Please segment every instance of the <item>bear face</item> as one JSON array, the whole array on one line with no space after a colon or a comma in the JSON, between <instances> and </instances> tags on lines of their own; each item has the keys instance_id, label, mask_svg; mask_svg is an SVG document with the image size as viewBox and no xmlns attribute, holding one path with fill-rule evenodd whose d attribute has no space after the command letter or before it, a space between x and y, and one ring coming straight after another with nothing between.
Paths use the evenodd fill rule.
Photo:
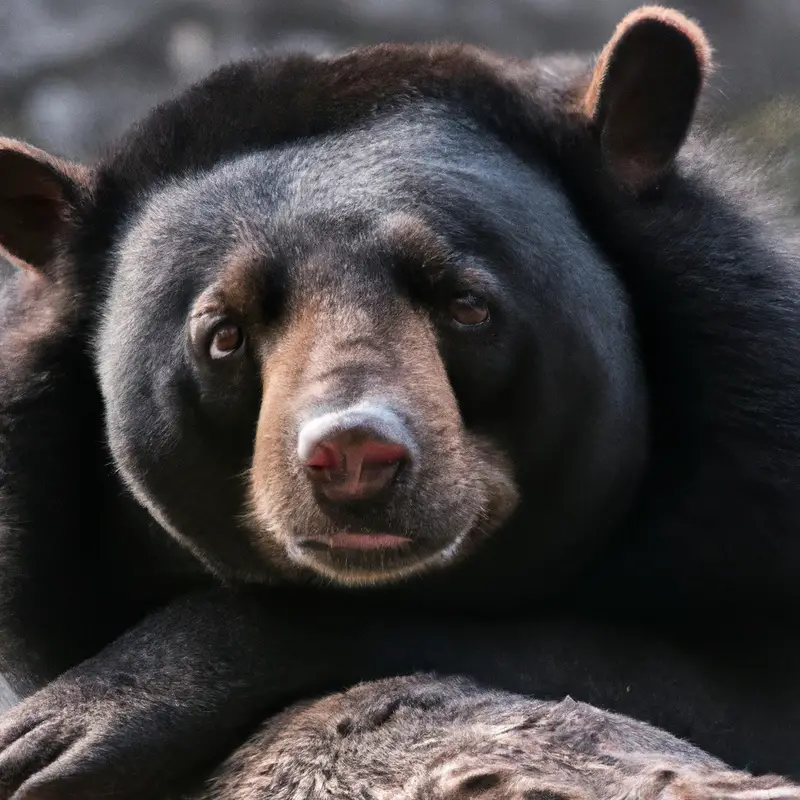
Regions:
<instances>
[{"instance_id":1,"label":"bear face","mask_svg":"<svg viewBox=\"0 0 800 800\"><path fill-rule=\"evenodd\" d=\"M318 579L354 585L429 574L446 597L456 583L469 598L479 580L481 596L546 594L583 569L634 509L642 521L639 486L682 463L683 452L651 457L653 400L660 406L659 448L669 450L678 441L669 431L706 409L699 389L664 420L662 338L645 335L649 297L627 297L638 277L630 267L674 261L670 246L690 241L685 231L642 247L636 238L674 221L660 211L662 186L686 188L673 169L709 62L706 40L691 22L674 12L652 7L629 15L596 62L559 58L527 63L460 46L379 46L328 59L289 57L232 64L155 110L94 166L77 166L8 139L0 149L5 186L0 198L0 244L25 268L77 287L75 303L94 330L91 344L114 466L140 503L215 574L244 579ZM666 376L670 388L682 385L680 355ZM677 353L685 342L673 325ZM465 557L479 545L484 559Z\"/></svg>"},{"instance_id":2,"label":"bear face","mask_svg":"<svg viewBox=\"0 0 800 800\"><path fill-rule=\"evenodd\" d=\"M630 312L620 282L581 227L553 176L487 137L474 123L434 104L415 103L342 132L237 157L154 189L127 222L108 259L109 282L94 346L112 452L123 479L165 527L188 539L206 538L212 555L225 554L225 541L246 539L267 563L313 571L343 583L384 582L461 558L505 523L533 539L528 552L564 560L564 551L596 533L596 514L613 514L608 498L631 485L645 451L644 407ZM547 497L538 487L553 482L561 488Z\"/></svg>"}]
</instances>

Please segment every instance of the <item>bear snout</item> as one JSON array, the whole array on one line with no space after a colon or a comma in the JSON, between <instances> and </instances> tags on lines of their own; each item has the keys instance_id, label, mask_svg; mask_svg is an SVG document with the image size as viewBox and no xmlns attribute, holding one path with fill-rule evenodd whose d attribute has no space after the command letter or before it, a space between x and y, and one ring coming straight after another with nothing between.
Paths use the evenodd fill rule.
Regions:
<instances>
[{"instance_id":1,"label":"bear snout","mask_svg":"<svg viewBox=\"0 0 800 800\"><path fill-rule=\"evenodd\" d=\"M513 479L505 462L466 429L430 318L390 295L368 303L354 300L360 295L330 292L323 303L316 295L294 305L293 312L264 351L262 397L250 475L250 527L267 557L279 564L308 569L346 585L379 583L401 578L459 558L499 524L510 504L505 499Z\"/></svg>"}]
</instances>

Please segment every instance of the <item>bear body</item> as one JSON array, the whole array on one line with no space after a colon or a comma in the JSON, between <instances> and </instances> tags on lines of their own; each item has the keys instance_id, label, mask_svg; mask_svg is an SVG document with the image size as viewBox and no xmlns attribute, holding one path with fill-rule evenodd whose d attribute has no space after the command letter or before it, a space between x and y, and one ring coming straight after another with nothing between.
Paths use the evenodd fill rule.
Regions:
<instances>
[{"instance_id":1,"label":"bear body","mask_svg":"<svg viewBox=\"0 0 800 800\"><path fill-rule=\"evenodd\" d=\"M701 31L675 12L648 8L627 18L598 59L510 60L464 46L382 46L327 59L293 56L233 64L157 108L95 165L76 165L9 139L0 146L0 244L23 267L18 300L4 312L2 393L1 664L24 701L0 721L0 798L46 790L92 796L146 797L218 760L268 714L299 697L375 678L432 669L550 700L566 695L661 726L739 767L798 775L800 634L786 624L800 609L800 271L800 249L777 209L762 203L750 175L738 176L723 145L687 136L709 61Z\"/></svg>"}]
</instances>

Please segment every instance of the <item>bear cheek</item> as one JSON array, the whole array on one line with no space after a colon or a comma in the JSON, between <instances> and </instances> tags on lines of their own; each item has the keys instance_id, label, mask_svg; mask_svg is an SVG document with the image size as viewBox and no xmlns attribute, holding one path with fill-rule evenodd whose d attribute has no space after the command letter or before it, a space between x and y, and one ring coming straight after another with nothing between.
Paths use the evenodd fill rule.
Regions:
<instances>
[{"instance_id":1,"label":"bear cheek","mask_svg":"<svg viewBox=\"0 0 800 800\"><path fill-rule=\"evenodd\" d=\"M469 435L470 448L473 455L478 482L485 493L485 498L481 516L481 523L475 534L490 534L506 522L519 505L521 497L519 485L516 478L511 456L495 443L483 436Z\"/></svg>"}]
</instances>

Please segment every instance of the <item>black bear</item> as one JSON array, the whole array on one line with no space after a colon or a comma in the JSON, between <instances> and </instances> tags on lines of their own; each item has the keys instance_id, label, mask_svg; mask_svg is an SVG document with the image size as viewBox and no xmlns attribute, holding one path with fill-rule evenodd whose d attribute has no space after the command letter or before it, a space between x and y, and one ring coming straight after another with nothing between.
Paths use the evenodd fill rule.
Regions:
<instances>
[{"instance_id":1,"label":"black bear","mask_svg":"<svg viewBox=\"0 0 800 800\"><path fill-rule=\"evenodd\" d=\"M231 64L156 109L93 165L77 165L10 139L0 144L0 244L22 268L2 332L0 665L24 700L0 720L0 797L145 797L214 763L262 719L289 701L364 680L425 670L463 674L487 685L559 699L564 694L659 725L739 767L799 775L800 611L800 250L778 207L760 200L755 179L733 163L727 145L689 134L710 56L702 30L678 13L653 6L628 15L598 58L509 59L463 45L374 46L330 58L290 56Z\"/></svg>"}]
</instances>

